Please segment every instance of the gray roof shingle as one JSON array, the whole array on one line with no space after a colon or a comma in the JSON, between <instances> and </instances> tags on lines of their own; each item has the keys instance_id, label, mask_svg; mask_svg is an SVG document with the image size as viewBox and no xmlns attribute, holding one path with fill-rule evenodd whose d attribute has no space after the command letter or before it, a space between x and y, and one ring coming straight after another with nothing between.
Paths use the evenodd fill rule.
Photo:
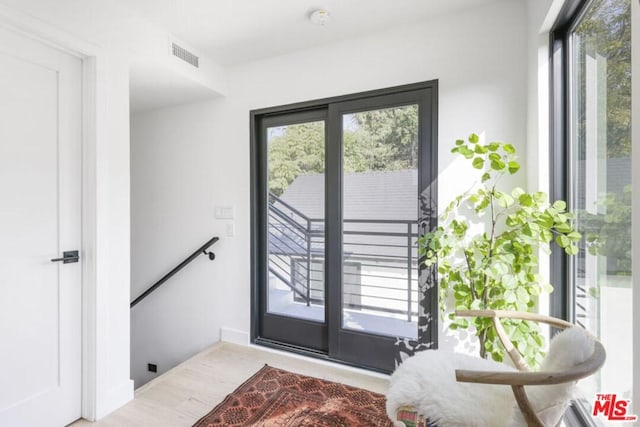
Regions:
<instances>
[{"instance_id":1,"label":"gray roof shingle","mask_svg":"<svg viewBox=\"0 0 640 427\"><path fill-rule=\"evenodd\" d=\"M383 171L356 173L345 173L343 179L344 219L406 220L416 220L418 216L418 192L417 185L418 179L417 170L400 170L396 171ZM325 174L306 174L299 176L293 181L282 195L281 199L310 218L317 219L324 219L324 200Z\"/></svg>"}]
</instances>

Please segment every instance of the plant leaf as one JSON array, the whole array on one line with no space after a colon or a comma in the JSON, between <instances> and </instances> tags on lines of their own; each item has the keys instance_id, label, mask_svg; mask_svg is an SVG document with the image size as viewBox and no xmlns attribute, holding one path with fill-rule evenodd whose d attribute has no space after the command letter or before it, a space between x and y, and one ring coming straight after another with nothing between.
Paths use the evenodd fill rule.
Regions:
<instances>
[{"instance_id":1,"label":"plant leaf","mask_svg":"<svg viewBox=\"0 0 640 427\"><path fill-rule=\"evenodd\" d=\"M519 187L515 187L512 191L511 194L514 198L519 198L523 193L524 195L524 191L523 189Z\"/></svg>"},{"instance_id":2,"label":"plant leaf","mask_svg":"<svg viewBox=\"0 0 640 427\"><path fill-rule=\"evenodd\" d=\"M566 248L571 244L570 240L567 236L563 235L559 235L556 237L556 241L561 248Z\"/></svg>"},{"instance_id":3,"label":"plant leaf","mask_svg":"<svg viewBox=\"0 0 640 427\"><path fill-rule=\"evenodd\" d=\"M511 154L515 154L515 148L512 144L508 144L508 143L503 145L503 149L506 153Z\"/></svg>"},{"instance_id":4,"label":"plant leaf","mask_svg":"<svg viewBox=\"0 0 640 427\"><path fill-rule=\"evenodd\" d=\"M520 205L525 206L532 206L532 199L530 195L526 193L522 194L518 198Z\"/></svg>"},{"instance_id":5,"label":"plant leaf","mask_svg":"<svg viewBox=\"0 0 640 427\"><path fill-rule=\"evenodd\" d=\"M478 169L482 169L484 166L485 161L483 158L479 157L475 157L472 163L474 168Z\"/></svg>"},{"instance_id":6,"label":"plant leaf","mask_svg":"<svg viewBox=\"0 0 640 427\"><path fill-rule=\"evenodd\" d=\"M466 146L460 146L458 152L464 156L465 158L470 159L473 157L474 153L473 151Z\"/></svg>"},{"instance_id":7,"label":"plant leaf","mask_svg":"<svg viewBox=\"0 0 640 427\"><path fill-rule=\"evenodd\" d=\"M566 209L567 205L565 201L561 200L558 200L554 202L552 206L557 210L559 211L563 211Z\"/></svg>"},{"instance_id":8,"label":"plant leaf","mask_svg":"<svg viewBox=\"0 0 640 427\"><path fill-rule=\"evenodd\" d=\"M487 150L483 145L477 144L476 144L474 149L475 153L480 154L484 154L488 151Z\"/></svg>"},{"instance_id":9,"label":"plant leaf","mask_svg":"<svg viewBox=\"0 0 640 427\"><path fill-rule=\"evenodd\" d=\"M579 232L575 231L573 231L569 233L568 232L567 237L570 239L574 241L578 241L581 240L582 236Z\"/></svg>"},{"instance_id":10,"label":"plant leaf","mask_svg":"<svg viewBox=\"0 0 640 427\"><path fill-rule=\"evenodd\" d=\"M504 169L505 167L505 163L499 160L492 160L491 163L491 168L497 171L500 171Z\"/></svg>"},{"instance_id":11,"label":"plant leaf","mask_svg":"<svg viewBox=\"0 0 640 427\"><path fill-rule=\"evenodd\" d=\"M522 303L526 304L530 301L530 297L528 292L527 291L524 287L517 287L516 290L517 300Z\"/></svg>"},{"instance_id":12,"label":"plant leaf","mask_svg":"<svg viewBox=\"0 0 640 427\"><path fill-rule=\"evenodd\" d=\"M520 165L518 162L514 161L510 161L508 164L508 169L509 173L513 175L514 174L520 169Z\"/></svg>"},{"instance_id":13,"label":"plant leaf","mask_svg":"<svg viewBox=\"0 0 640 427\"><path fill-rule=\"evenodd\" d=\"M571 244L565 248L565 252L569 255L577 255L579 251L579 249L577 245Z\"/></svg>"},{"instance_id":14,"label":"plant leaf","mask_svg":"<svg viewBox=\"0 0 640 427\"><path fill-rule=\"evenodd\" d=\"M540 233L540 234L542 238L545 242L550 243L553 238L553 233L548 229L542 229Z\"/></svg>"}]
</instances>

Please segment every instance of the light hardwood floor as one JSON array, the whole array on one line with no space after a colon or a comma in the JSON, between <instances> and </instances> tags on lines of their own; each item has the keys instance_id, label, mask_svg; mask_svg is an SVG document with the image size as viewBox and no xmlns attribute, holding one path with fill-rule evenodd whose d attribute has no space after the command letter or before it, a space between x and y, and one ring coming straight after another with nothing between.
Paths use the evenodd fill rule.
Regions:
<instances>
[{"instance_id":1,"label":"light hardwood floor","mask_svg":"<svg viewBox=\"0 0 640 427\"><path fill-rule=\"evenodd\" d=\"M302 357L290 356L285 353L221 342L216 344L136 390L134 400L110 415L95 423L82 420L73 423L71 427L102 427L155 426L179 427L192 425L265 364L298 373L343 383L381 393L385 393L388 386L388 377L380 374L371 374L361 371Z\"/></svg>"}]
</instances>

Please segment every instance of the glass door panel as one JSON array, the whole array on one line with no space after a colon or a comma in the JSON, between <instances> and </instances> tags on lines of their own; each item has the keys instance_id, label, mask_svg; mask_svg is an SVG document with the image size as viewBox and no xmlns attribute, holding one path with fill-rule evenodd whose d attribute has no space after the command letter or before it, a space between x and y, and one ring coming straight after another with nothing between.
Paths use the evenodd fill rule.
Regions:
<instances>
[{"instance_id":1,"label":"glass door panel","mask_svg":"<svg viewBox=\"0 0 640 427\"><path fill-rule=\"evenodd\" d=\"M577 212L577 228L586 238L587 243L571 261L570 272L573 288L573 314L575 322L598 336L607 350L607 362L600 372L579 384L588 394L616 392L620 398L632 399L632 378L629 374L633 367L632 328L620 326L633 324L633 284L631 220L632 183L631 100L631 22L630 1L603 0L591 3L571 35L572 56L571 61L571 98L570 199L571 208Z\"/></svg>"},{"instance_id":2,"label":"glass door panel","mask_svg":"<svg viewBox=\"0 0 640 427\"><path fill-rule=\"evenodd\" d=\"M395 337L417 338L418 292L417 226L418 220L418 105L406 105L397 107L342 114L343 173L342 178L343 209L342 216L342 328Z\"/></svg>"},{"instance_id":3,"label":"glass door panel","mask_svg":"<svg viewBox=\"0 0 640 427\"><path fill-rule=\"evenodd\" d=\"M325 122L323 120L266 127L267 153L267 187L268 191L267 232L268 281L267 309L269 313L323 322L325 318L324 251Z\"/></svg>"}]
</instances>

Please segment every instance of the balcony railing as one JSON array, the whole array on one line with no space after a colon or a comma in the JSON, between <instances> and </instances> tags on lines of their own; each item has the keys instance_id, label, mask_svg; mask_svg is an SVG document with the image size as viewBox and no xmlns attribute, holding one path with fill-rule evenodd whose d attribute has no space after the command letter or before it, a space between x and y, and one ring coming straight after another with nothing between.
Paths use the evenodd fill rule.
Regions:
<instances>
[{"instance_id":1,"label":"balcony railing","mask_svg":"<svg viewBox=\"0 0 640 427\"><path fill-rule=\"evenodd\" d=\"M367 312L378 315L402 317L409 321L415 320L418 313L418 286L417 221L368 219L344 219L343 225L343 304L345 309ZM269 272L293 292L295 302L309 305L314 304L323 305L325 292L324 271L325 244L324 220L308 217L276 196L271 194L268 214Z\"/></svg>"}]
</instances>

